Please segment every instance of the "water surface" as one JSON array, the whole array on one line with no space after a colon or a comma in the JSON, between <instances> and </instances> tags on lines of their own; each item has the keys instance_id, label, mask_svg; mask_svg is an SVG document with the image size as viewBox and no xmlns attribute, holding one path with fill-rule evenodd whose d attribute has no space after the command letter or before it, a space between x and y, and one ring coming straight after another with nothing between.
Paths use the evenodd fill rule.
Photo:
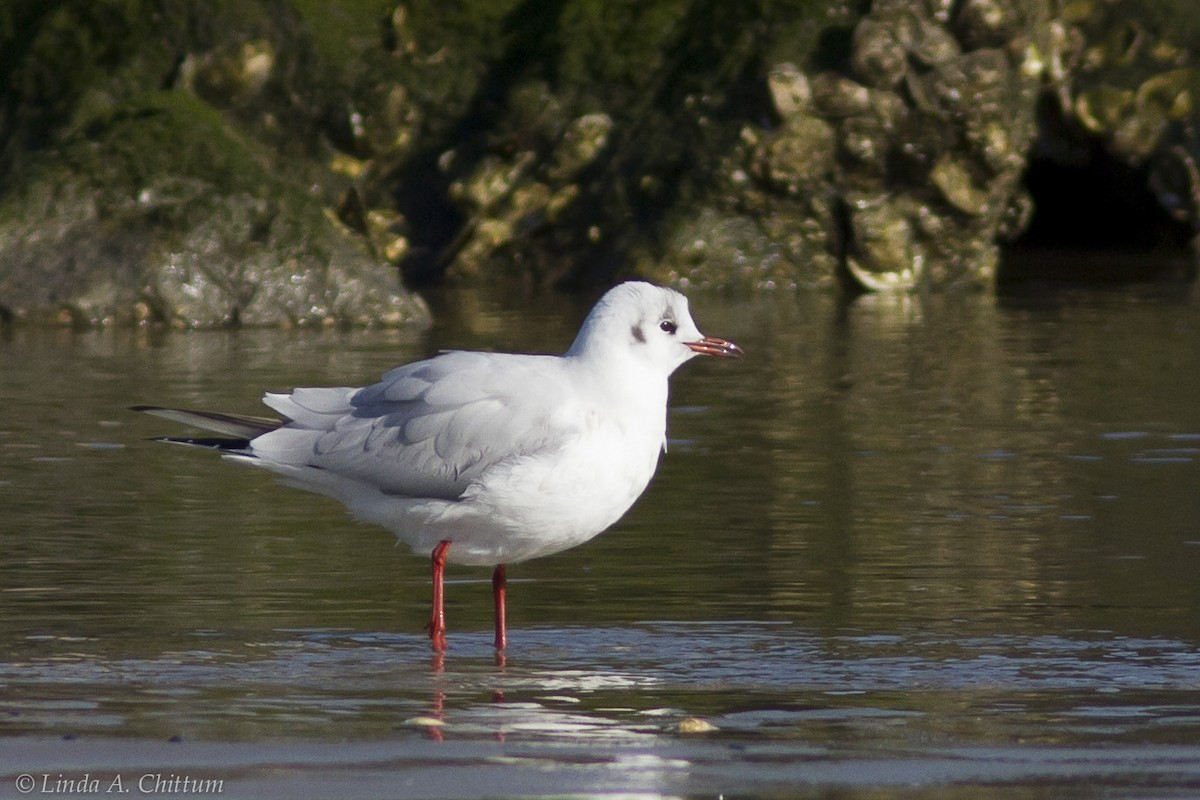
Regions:
<instances>
[{"instance_id":1,"label":"water surface","mask_svg":"<svg viewBox=\"0 0 1200 800\"><path fill-rule=\"evenodd\" d=\"M504 664L491 651L488 571L452 567L448 589L449 654L439 661L427 649L428 567L382 531L349 521L334 502L274 485L270 477L202 452L146 441L172 426L124 410L139 401L257 413L261 390L368 383L392 365L453 346L561 352L586 309L562 299L491 301L467 294L441 298L441 325L427 337L388 332L88 333L9 331L0 342L0 796L19 795L18 775L132 779L162 773L223 780L223 796L438 796L602 795L791 797L915 792L928 797L1194 796L1200 793L1200 320L1200 307L1190 286L1110 291L1074 289L1003 297L862 298L848 308L811 296L692 299L700 329L738 341L749 355L739 363L693 360L674 379L669 450L648 493L613 530L579 549L510 569L510 650Z\"/></svg>"}]
</instances>

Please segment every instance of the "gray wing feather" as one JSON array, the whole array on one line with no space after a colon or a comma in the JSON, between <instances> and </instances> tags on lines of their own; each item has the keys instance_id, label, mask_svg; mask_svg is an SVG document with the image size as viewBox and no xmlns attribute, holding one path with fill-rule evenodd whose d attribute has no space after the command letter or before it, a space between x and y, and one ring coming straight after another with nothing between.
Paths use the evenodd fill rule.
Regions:
<instances>
[{"instance_id":1,"label":"gray wing feather","mask_svg":"<svg viewBox=\"0 0 1200 800\"><path fill-rule=\"evenodd\" d=\"M337 387L335 388L298 388L287 394L277 393L269 393L264 396L264 403L292 421L290 426L313 430L325 430L349 409L349 400L357 390L349 387Z\"/></svg>"},{"instance_id":2,"label":"gray wing feather","mask_svg":"<svg viewBox=\"0 0 1200 800\"><path fill-rule=\"evenodd\" d=\"M498 462L558 446L573 432L568 409L574 396L557 357L453 352L392 370L378 383L362 389L297 389L289 395L267 395L265 402L294 422L252 441L251 451L259 458L282 465L317 467L361 480L391 494L456 499L479 475Z\"/></svg>"}]
</instances>

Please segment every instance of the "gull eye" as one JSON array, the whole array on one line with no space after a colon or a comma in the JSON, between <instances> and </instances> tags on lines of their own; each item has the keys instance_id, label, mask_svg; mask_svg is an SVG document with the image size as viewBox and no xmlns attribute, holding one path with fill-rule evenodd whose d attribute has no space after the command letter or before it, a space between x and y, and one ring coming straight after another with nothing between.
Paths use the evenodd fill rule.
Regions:
<instances>
[{"instance_id":1,"label":"gull eye","mask_svg":"<svg viewBox=\"0 0 1200 800\"><path fill-rule=\"evenodd\" d=\"M678 327L676 323L670 320L664 320L659 324L660 329L669 335L674 335L676 332Z\"/></svg>"}]
</instances>

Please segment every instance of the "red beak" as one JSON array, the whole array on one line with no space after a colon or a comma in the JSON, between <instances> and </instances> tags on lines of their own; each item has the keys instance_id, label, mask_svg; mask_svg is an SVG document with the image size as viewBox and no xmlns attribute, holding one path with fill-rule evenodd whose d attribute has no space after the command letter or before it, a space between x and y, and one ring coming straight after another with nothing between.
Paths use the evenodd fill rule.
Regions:
<instances>
[{"instance_id":1,"label":"red beak","mask_svg":"<svg viewBox=\"0 0 1200 800\"><path fill-rule=\"evenodd\" d=\"M726 340L714 337L705 337L697 342L687 342L686 345L697 354L729 358L739 358L744 355L743 351L735 344Z\"/></svg>"}]
</instances>

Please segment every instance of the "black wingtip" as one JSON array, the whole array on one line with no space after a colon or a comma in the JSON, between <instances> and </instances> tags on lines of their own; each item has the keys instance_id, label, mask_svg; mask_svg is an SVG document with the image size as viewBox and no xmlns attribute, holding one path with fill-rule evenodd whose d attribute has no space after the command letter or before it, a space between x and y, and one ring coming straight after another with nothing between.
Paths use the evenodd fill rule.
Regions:
<instances>
[{"instance_id":1,"label":"black wingtip","mask_svg":"<svg viewBox=\"0 0 1200 800\"><path fill-rule=\"evenodd\" d=\"M155 437L150 440L154 441L226 451L234 451L243 450L249 447L250 440L242 438L210 437Z\"/></svg>"}]
</instances>

